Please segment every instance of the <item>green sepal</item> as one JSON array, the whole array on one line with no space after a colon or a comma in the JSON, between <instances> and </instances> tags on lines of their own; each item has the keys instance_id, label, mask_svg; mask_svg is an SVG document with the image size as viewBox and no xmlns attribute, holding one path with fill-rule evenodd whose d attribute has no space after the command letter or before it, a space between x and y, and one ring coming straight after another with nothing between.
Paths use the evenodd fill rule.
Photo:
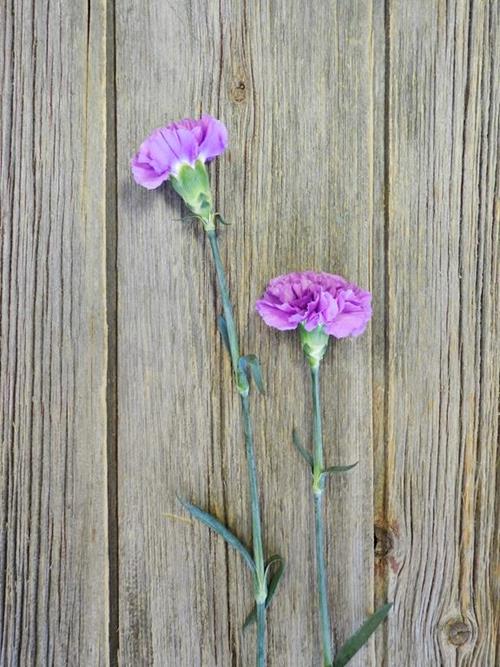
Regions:
<instances>
[{"instance_id":1,"label":"green sepal","mask_svg":"<svg viewBox=\"0 0 500 667\"><path fill-rule=\"evenodd\" d=\"M322 477L327 477L330 475L338 474L349 471L353 468L358 465L358 461L353 464L347 465L343 465L331 466L323 470L322 474L321 472Z\"/></svg>"},{"instance_id":2,"label":"green sepal","mask_svg":"<svg viewBox=\"0 0 500 667\"><path fill-rule=\"evenodd\" d=\"M264 395L265 391L260 363L256 355L251 354L240 357L238 364L238 370L243 373L249 382L251 377L252 377L259 392Z\"/></svg>"},{"instance_id":3,"label":"green sepal","mask_svg":"<svg viewBox=\"0 0 500 667\"><path fill-rule=\"evenodd\" d=\"M170 177L170 181L174 189L182 198L190 210L206 224L211 224L212 212L212 196L208 172L206 166L202 161L198 160L193 167L188 164L181 165L176 175Z\"/></svg>"},{"instance_id":4,"label":"green sepal","mask_svg":"<svg viewBox=\"0 0 500 667\"><path fill-rule=\"evenodd\" d=\"M346 642L338 651L334 660L332 667L344 667L349 661L368 640L380 624L384 621L393 605L392 603L388 603L380 608L366 620L363 624Z\"/></svg>"},{"instance_id":5,"label":"green sepal","mask_svg":"<svg viewBox=\"0 0 500 667\"><path fill-rule=\"evenodd\" d=\"M231 546L240 553L251 570L255 573L255 564L248 550L236 536L225 526L217 519L210 514L193 505L181 497L177 496L179 501L188 512L202 523L215 531Z\"/></svg>"},{"instance_id":6,"label":"green sepal","mask_svg":"<svg viewBox=\"0 0 500 667\"><path fill-rule=\"evenodd\" d=\"M284 572L285 568L285 563L282 557L278 555L273 555L267 562L265 570L265 574L266 580L269 573L270 569L275 563L279 563L277 570L269 581L267 595L265 603L266 610L271 603ZM255 605L253 609L247 617L243 625L243 630L244 630L256 621L257 615L256 608Z\"/></svg>"},{"instance_id":7,"label":"green sepal","mask_svg":"<svg viewBox=\"0 0 500 667\"><path fill-rule=\"evenodd\" d=\"M223 315L218 315L217 320L217 325L220 333L224 344L228 352L230 352L230 347L229 338L228 334L226 321Z\"/></svg>"},{"instance_id":8,"label":"green sepal","mask_svg":"<svg viewBox=\"0 0 500 667\"><path fill-rule=\"evenodd\" d=\"M292 434L292 440L295 447L299 453L304 459L308 463L312 471L313 465L313 456L309 451L305 449L301 442L300 438L296 429L294 427Z\"/></svg>"},{"instance_id":9,"label":"green sepal","mask_svg":"<svg viewBox=\"0 0 500 667\"><path fill-rule=\"evenodd\" d=\"M298 328L302 349L311 368L318 367L319 364L326 352L329 340L329 335L324 331L323 324L310 331L307 331L302 323Z\"/></svg>"}]
</instances>

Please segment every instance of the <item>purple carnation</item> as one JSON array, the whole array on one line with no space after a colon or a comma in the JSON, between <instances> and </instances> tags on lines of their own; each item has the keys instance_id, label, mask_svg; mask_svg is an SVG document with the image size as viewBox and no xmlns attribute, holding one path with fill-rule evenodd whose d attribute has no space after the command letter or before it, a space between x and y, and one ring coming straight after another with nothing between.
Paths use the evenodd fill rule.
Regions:
<instances>
[{"instance_id":1,"label":"purple carnation","mask_svg":"<svg viewBox=\"0 0 500 667\"><path fill-rule=\"evenodd\" d=\"M270 281L262 298L257 301L256 308L259 314L268 325L281 330L294 330L301 324L308 332L322 325L326 333L337 338L343 338L349 336L357 336L364 332L372 314L370 293L336 275L307 271L282 275Z\"/></svg>"},{"instance_id":2,"label":"purple carnation","mask_svg":"<svg viewBox=\"0 0 500 667\"><path fill-rule=\"evenodd\" d=\"M131 161L133 175L137 183L149 189L153 189L159 186L172 175L177 175L179 169L184 163L194 167L195 161L207 162L224 152L228 142L227 130L223 123L209 115L204 114L200 120L185 119L154 131L141 145L139 151Z\"/></svg>"}]
</instances>

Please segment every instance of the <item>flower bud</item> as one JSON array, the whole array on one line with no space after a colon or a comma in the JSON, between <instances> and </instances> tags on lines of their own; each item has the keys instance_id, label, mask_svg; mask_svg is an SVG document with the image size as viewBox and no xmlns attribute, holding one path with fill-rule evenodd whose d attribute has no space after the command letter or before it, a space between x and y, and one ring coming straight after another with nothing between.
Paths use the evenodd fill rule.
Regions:
<instances>
[{"instance_id":1,"label":"flower bud","mask_svg":"<svg viewBox=\"0 0 500 667\"><path fill-rule=\"evenodd\" d=\"M302 348L304 353L311 368L317 367L325 354L328 344L329 336L324 330L322 324L308 332L303 325L300 325L298 329Z\"/></svg>"}]
</instances>

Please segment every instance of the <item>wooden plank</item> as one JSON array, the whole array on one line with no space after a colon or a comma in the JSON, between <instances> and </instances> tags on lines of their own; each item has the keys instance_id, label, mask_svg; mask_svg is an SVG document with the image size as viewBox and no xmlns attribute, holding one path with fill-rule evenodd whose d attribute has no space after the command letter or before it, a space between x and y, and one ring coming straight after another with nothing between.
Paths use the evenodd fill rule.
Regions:
<instances>
[{"instance_id":1,"label":"wooden plank","mask_svg":"<svg viewBox=\"0 0 500 667\"><path fill-rule=\"evenodd\" d=\"M231 150L212 168L219 206L233 226L220 233L245 351L259 353L270 385L267 399L254 401L267 552L282 551L290 565L284 586L270 614L269 664L308 665L319 657L314 606L313 548L310 527L308 476L291 446L291 430L295 423L306 436L311 426L309 403L303 399L307 373L294 337L272 333L256 318L253 304L271 275L307 267L340 272L368 287L371 281L373 219L383 219L379 168L374 169L374 153L384 137L374 138L374 116L380 90L372 85L376 40L383 38L383 17L379 6L374 14L371 2L270 3L149 3L145 6L126 0L117 1L116 27L119 203L118 263L120 614L120 657L122 664L243 665L254 661L253 631L243 636L239 628L251 604L250 583L236 555L202 527L164 518L167 512L179 513L174 494L180 491L217 514L247 538L250 531L238 403L230 385L230 370L215 329L214 278L201 230L178 223L183 210L171 192L146 193L132 183L127 162L144 136L153 128L175 118L206 111L220 116L230 128ZM329 462L361 461L356 472L330 487L328 522L328 556L336 643L343 641L373 607L374 590L371 377L371 336L333 346L322 377ZM350 663L355 666L376 664L372 644Z\"/></svg>"},{"instance_id":2,"label":"wooden plank","mask_svg":"<svg viewBox=\"0 0 500 667\"><path fill-rule=\"evenodd\" d=\"M105 7L97 2L86 5L2 8L3 48L1 165L10 176L2 182L2 406L0 635L2 664L107 664L109 600L119 585L120 664L251 664L255 637L239 630L250 603L249 582L236 555L201 527L170 518L179 489L249 536L248 509L238 406L230 385L230 370L214 326L214 279L201 231L174 221L183 214L175 195L143 193L129 181L128 159L142 137L154 126L185 114L209 111L223 118L231 130L231 149L212 170L220 208L235 225L220 232L245 350L258 352L267 370L269 397L254 402L267 548L284 553L290 569L270 616L270 663L300 665L318 661L307 476L289 445L292 424L307 435L311 414L303 389L308 380L294 337L269 332L255 316L252 306L270 275L307 266L341 272L374 289L374 326L360 342L333 345L324 371L325 431L331 436L330 462L360 459L359 469L329 489L329 565L335 638L338 645L389 590L397 605L389 624L351 664L496 665L495 544L495 469L498 429L498 240L499 6L495 3L388 3L288 3L286 7L239 3L184 5L117 3L118 312L108 316L119 365L106 367L105 245L114 250L113 199L108 197L109 233L105 236ZM119 537L119 579L108 585L108 522L106 433L113 448L115 409L118 414L118 528L111 531L112 543ZM110 262L107 277L108 304L114 309L116 275ZM114 187L114 141L108 141L109 184ZM168 57L151 59L150 44L165 44ZM108 42L108 85L113 89L113 45ZM106 377L109 382L109 420L106 424Z\"/></svg>"},{"instance_id":3,"label":"wooden plank","mask_svg":"<svg viewBox=\"0 0 500 667\"><path fill-rule=\"evenodd\" d=\"M2 437L0 524L0 664L5 665L99 665L108 663L107 523L106 496L106 356L104 170L105 146L105 67L104 2L2 3L0 10L2 33L1 123L2 291L1 309Z\"/></svg>"},{"instance_id":4,"label":"wooden plank","mask_svg":"<svg viewBox=\"0 0 500 667\"><path fill-rule=\"evenodd\" d=\"M387 557L390 586L396 603L394 615L388 627L388 645L385 665L497 665L498 597L495 604L495 535L498 528L498 512L495 508L495 463L497 459L498 351L498 198L500 82L499 5L495 2L415 3L391 0L388 17L388 95L387 364L385 520L395 547Z\"/></svg>"},{"instance_id":5,"label":"wooden plank","mask_svg":"<svg viewBox=\"0 0 500 667\"><path fill-rule=\"evenodd\" d=\"M175 495L180 492L224 518L224 492L221 465L219 346L214 317L214 285L202 237L195 225L181 224L182 209L172 192L148 193L132 183L128 164L140 141L153 128L202 109L216 113L219 64L219 15L212 3L179 4L118 2L116 8L117 159L119 188L118 213L118 452L120 576L120 663L126 665L159 664L198 665L223 664L230 653L227 630L229 610L226 589L227 556L224 544L202 528L166 517L167 513L183 514ZM161 45L162 55L152 58L151 44ZM240 566L231 575L242 576Z\"/></svg>"},{"instance_id":6,"label":"wooden plank","mask_svg":"<svg viewBox=\"0 0 500 667\"><path fill-rule=\"evenodd\" d=\"M248 93L237 105L224 103L224 116L238 133L232 152L231 168L221 169L221 202L228 219L243 220L234 229L235 241L226 240L226 247L246 248L232 270L233 284L238 294L240 327L246 332L248 351L256 351L264 362L269 386L268 398L257 405L257 429L264 494L268 550L283 550L289 567L286 583L271 613L271 664L309 665L320 661L317 635L309 480L306 470L291 446L291 430L295 424L308 439L311 425L308 375L295 337L269 331L253 314L253 303L270 277L288 271L310 268L341 273L366 286L370 281L374 181L373 158L373 22L371 3L313 3L293 3L265 5L234 23L246 27L240 39L232 26L227 32L241 48L228 58L225 90L238 89L240 70ZM355 473L331 483L327 503L328 562L335 644L340 644L360 623L373 604L372 458L371 453L371 347L369 334L354 344L348 341L332 345L322 376L327 458L330 463L361 461ZM353 666L375 664L371 645L352 661ZM236 406L224 423L232 442L237 440ZM245 516L245 504L239 504L235 520ZM238 610L243 608L244 592L238 594ZM233 192L242 192L243 200L234 199ZM246 661L251 660L246 643Z\"/></svg>"}]
</instances>

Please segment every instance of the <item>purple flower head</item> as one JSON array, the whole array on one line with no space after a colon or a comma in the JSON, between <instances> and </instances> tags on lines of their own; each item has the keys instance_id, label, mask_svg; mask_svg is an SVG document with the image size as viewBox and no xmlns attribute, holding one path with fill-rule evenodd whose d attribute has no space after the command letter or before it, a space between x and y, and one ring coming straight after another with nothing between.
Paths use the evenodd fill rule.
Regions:
<instances>
[{"instance_id":1,"label":"purple flower head","mask_svg":"<svg viewBox=\"0 0 500 667\"><path fill-rule=\"evenodd\" d=\"M177 176L182 165L186 164L193 167L197 161L204 163L209 161L224 152L228 142L227 130L223 123L209 115L204 114L200 120L185 119L156 130L142 143L138 152L131 161L131 168L135 181L148 189L155 189L171 176Z\"/></svg>"},{"instance_id":2,"label":"purple flower head","mask_svg":"<svg viewBox=\"0 0 500 667\"><path fill-rule=\"evenodd\" d=\"M256 309L267 325L282 330L292 330L302 325L305 330L309 332L321 326L326 334L339 338L350 336L357 336L364 332L372 314L371 303L371 294L354 284L348 282L341 276L325 273L308 271L286 274L270 280L263 297L256 302Z\"/></svg>"}]
</instances>

